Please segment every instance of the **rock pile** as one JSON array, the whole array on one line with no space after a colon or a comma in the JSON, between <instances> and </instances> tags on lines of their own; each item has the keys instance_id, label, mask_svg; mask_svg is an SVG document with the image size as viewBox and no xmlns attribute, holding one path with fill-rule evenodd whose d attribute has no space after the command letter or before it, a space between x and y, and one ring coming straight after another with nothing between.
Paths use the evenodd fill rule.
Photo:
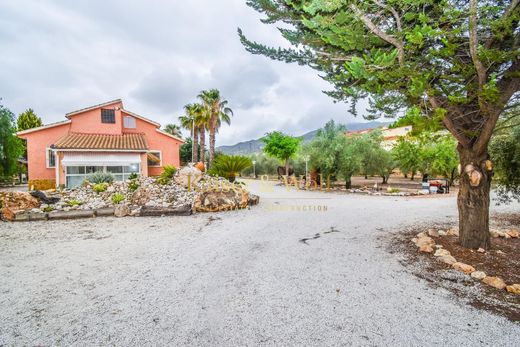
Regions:
<instances>
[{"instance_id":1,"label":"rock pile","mask_svg":"<svg viewBox=\"0 0 520 347\"><path fill-rule=\"evenodd\" d=\"M95 210L111 208L118 217L138 215L142 212L147 215L158 215L171 213L184 214L189 214L190 210L203 212L228 210L245 208L249 205L257 204L259 200L258 196L252 195L241 184L233 184L223 178L210 176L193 167L187 167L178 171L174 177L168 181L151 177L143 177L125 181L116 181L112 183L95 184L86 182L81 186L73 189L68 189L48 194L38 191L27 193L18 192L14 193L0 193L0 200L4 219L14 220L16 213L24 211L38 214L86 210Z\"/></svg>"},{"instance_id":2,"label":"rock pile","mask_svg":"<svg viewBox=\"0 0 520 347\"><path fill-rule=\"evenodd\" d=\"M430 229L426 232L422 232L418 234L413 238L411 240L417 247L420 252L431 253L440 261L450 266L454 269L481 281L485 284L500 290L506 289L510 293L520 295L520 284L515 284L507 285L500 277L488 276L485 272L476 270L473 266L457 261L448 250L444 249L442 245L437 245L432 237L441 237L447 235L459 236L458 229L452 228L447 231L441 230ZM499 231L492 231L490 232L493 237L518 238L520 234L515 230L510 230L505 232ZM485 249L480 249L476 252L485 253Z\"/></svg>"},{"instance_id":3,"label":"rock pile","mask_svg":"<svg viewBox=\"0 0 520 347\"><path fill-rule=\"evenodd\" d=\"M26 192L0 192L0 216L5 219L9 220L13 220L16 214L22 211L34 209L39 207L40 203L37 199L30 194Z\"/></svg>"}]
</instances>

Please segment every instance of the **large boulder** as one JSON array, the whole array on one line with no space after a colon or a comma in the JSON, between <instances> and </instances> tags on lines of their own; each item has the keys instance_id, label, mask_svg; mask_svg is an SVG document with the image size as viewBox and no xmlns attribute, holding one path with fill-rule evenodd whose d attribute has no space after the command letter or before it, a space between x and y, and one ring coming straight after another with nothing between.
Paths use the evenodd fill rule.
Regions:
<instances>
[{"instance_id":1,"label":"large boulder","mask_svg":"<svg viewBox=\"0 0 520 347\"><path fill-rule=\"evenodd\" d=\"M2 217L7 220L14 220L15 216L17 212L29 210L39 207L40 203L38 199L34 197L30 194L26 192L0 192L0 213Z\"/></svg>"},{"instance_id":2,"label":"large boulder","mask_svg":"<svg viewBox=\"0 0 520 347\"><path fill-rule=\"evenodd\" d=\"M193 189L194 185L195 184L202 179L202 172L195 167L191 166L187 166L177 171L176 175L174 176L174 180L177 184L181 185L186 188L189 186Z\"/></svg>"},{"instance_id":3,"label":"large boulder","mask_svg":"<svg viewBox=\"0 0 520 347\"><path fill-rule=\"evenodd\" d=\"M220 189L216 187L207 189L201 192L196 196L194 204L194 210L201 212L212 212L247 208L248 204L249 198L249 192L240 187L231 187L227 189Z\"/></svg>"}]
</instances>

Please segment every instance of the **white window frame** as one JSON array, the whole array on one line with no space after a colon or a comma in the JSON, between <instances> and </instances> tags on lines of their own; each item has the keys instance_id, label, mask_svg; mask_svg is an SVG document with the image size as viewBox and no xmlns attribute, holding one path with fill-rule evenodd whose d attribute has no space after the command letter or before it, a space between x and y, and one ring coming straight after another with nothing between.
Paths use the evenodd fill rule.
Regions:
<instances>
[{"instance_id":1,"label":"white window frame","mask_svg":"<svg viewBox=\"0 0 520 347\"><path fill-rule=\"evenodd\" d=\"M51 148L47 147L45 151L45 155L46 167L48 169L54 169L56 168L57 160L57 156L55 151ZM52 152L54 156L54 166L50 166L49 159L50 159L49 155L49 151L53 151Z\"/></svg>"},{"instance_id":2,"label":"white window frame","mask_svg":"<svg viewBox=\"0 0 520 347\"><path fill-rule=\"evenodd\" d=\"M161 150L149 150L148 152L153 154L154 153L159 153L160 155L159 159L160 159L159 165L148 165L149 168L150 167L162 167L163 165L162 166L163 161L162 152ZM148 160L147 163L148 164Z\"/></svg>"},{"instance_id":3,"label":"white window frame","mask_svg":"<svg viewBox=\"0 0 520 347\"><path fill-rule=\"evenodd\" d=\"M134 117L125 115L123 118L123 127L127 129L136 129L136 118ZM128 119L134 120L133 121L133 126L127 126L126 121Z\"/></svg>"}]
</instances>

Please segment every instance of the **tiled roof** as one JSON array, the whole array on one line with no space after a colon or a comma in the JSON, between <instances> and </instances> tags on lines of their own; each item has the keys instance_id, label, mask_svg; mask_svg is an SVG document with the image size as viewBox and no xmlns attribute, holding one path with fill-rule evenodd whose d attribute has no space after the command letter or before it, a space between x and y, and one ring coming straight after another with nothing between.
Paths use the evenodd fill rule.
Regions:
<instances>
[{"instance_id":1,"label":"tiled roof","mask_svg":"<svg viewBox=\"0 0 520 347\"><path fill-rule=\"evenodd\" d=\"M60 149L94 149L99 150L103 149L112 150L148 150L148 147L145 135L137 133L119 135L97 134L71 133L59 139L54 145L53 148Z\"/></svg>"}]
</instances>

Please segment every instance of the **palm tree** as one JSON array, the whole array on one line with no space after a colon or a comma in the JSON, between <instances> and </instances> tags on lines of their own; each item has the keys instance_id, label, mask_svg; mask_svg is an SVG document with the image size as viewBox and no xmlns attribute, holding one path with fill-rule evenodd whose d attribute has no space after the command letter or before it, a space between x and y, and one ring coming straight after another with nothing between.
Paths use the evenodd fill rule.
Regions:
<instances>
[{"instance_id":1,"label":"palm tree","mask_svg":"<svg viewBox=\"0 0 520 347\"><path fill-rule=\"evenodd\" d=\"M223 99L222 98L218 89L202 90L198 96L198 97L202 102L209 114L208 124L209 136L209 162L210 166L213 161L215 153L215 146L216 134L222 123L223 122L230 124L230 118L233 114L232 110L228 106L228 101Z\"/></svg>"},{"instance_id":2,"label":"palm tree","mask_svg":"<svg viewBox=\"0 0 520 347\"><path fill-rule=\"evenodd\" d=\"M180 122L182 127L190 130L192 141L192 163L198 162L198 146L199 148L198 139L198 127L195 126L196 118L196 114L194 104L188 104L184 106L185 114L179 117Z\"/></svg>"},{"instance_id":3,"label":"palm tree","mask_svg":"<svg viewBox=\"0 0 520 347\"><path fill-rule=\"evenodd\" d=\"M168 124L164 127L164 131L174 136L176 136L182 138L181 129L179 125L173 124Z\"/></svg>"}]
</instances>

